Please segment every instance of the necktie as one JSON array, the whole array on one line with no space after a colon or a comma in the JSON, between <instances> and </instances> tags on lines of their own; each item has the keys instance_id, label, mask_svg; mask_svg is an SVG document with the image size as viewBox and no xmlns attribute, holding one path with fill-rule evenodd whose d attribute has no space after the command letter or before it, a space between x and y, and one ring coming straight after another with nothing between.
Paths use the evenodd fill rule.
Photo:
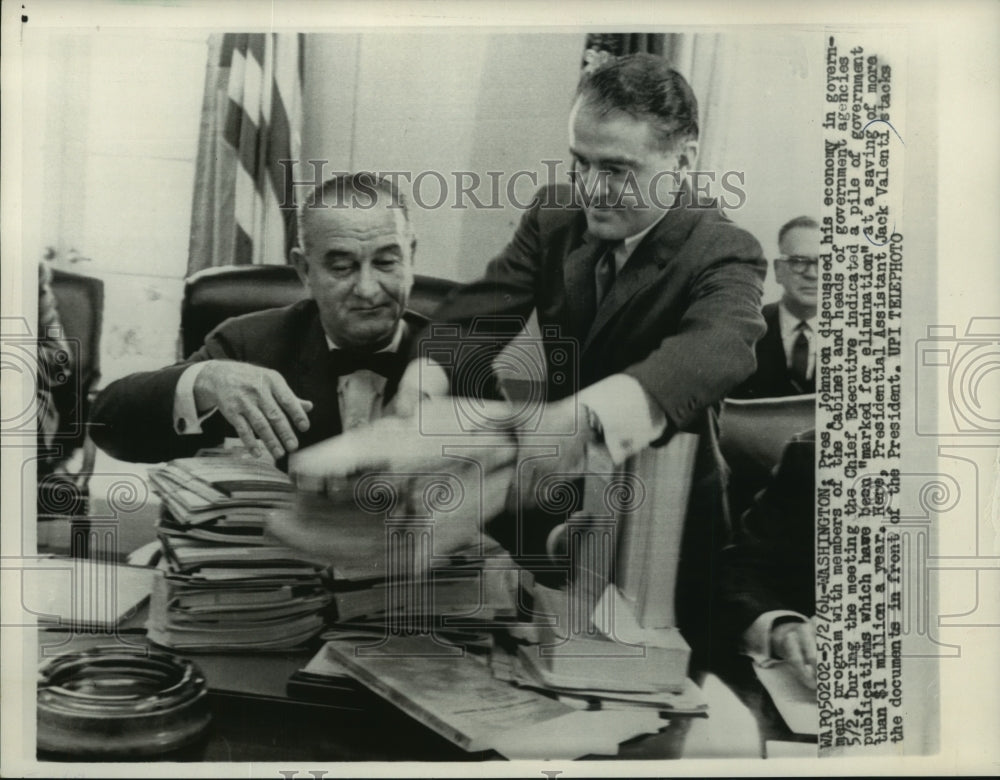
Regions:
<instances>
[{"instance_id":1,"label":"necktie","mask_svg":"<svg viewBox=\"0 0 1000 780\"><path fill-rule=\"evenodd\" d=\"M400 374L402 367L402 358L398 353L390 352L363 353L342 349L335 349L330 352L330 360L334 375L339 376L348 375L363 369L367 369L388 378Z\"/></svg>"},{"instance_id":2,"label":"necktie","mask_svg":"<svg viewBox=\"0 0 1000 780\"><path fill-rule=\"evenodd\" d=\"M595 266L595 277L596 305L599 307L613 285L616 277L616 271L615 252L622 242L612 242L607 244L607 248Z\"/></svg>"},{"instance_id":3,"label":"necktie","mask_svg":"<svg viewBox=\"0 0 1000 780\"><path fill-rule=\"evenodd\" d=\"M806 332L810 327L801 320L795 329L798 333L792 347L790 366L790 373L792 378L801 388L805 388L808 384L809 346L809 342Z\"/></svg>"}]
</instances>

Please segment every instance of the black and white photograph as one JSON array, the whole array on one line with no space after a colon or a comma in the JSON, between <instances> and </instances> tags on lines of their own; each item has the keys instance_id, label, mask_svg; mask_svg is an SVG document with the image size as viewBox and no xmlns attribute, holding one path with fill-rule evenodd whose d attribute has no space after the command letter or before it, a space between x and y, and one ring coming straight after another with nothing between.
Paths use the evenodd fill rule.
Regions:
<instances>
[{"instance_id":1,"label":"black and white photograph","mask_svg":"<svg viewBox=\"0 0 1000 780\"><path fill-rule=\"evenodd\" d=\"M647 6L416 3L24 2L3 9L2 402L3 776L433 776L989 774L996 771L1000 680L1000 245L996 233L1000 59L995 5L959 1L952 16L923 5L681 3Z\"/></svg>"}]
</instances>

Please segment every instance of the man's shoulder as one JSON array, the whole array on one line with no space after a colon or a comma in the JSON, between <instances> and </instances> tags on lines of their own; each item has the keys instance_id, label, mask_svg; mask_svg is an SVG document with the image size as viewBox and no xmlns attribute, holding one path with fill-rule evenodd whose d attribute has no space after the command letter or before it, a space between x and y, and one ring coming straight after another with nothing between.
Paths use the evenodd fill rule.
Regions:
<instances>
[{"instance_id":1,"label":"man's shoulder","mask_svg":"<svg viewBox=\"0 0 1000 780\"><path fill-rule=\"evenodd\" d=\"M575 196L575 191L572 185L564 183L551 183L543 186L537 191L530 205L537 213L539 226L543 232L551 232L569 224L582 217L582 208Z\"/></svg>"},{"instance_id":2,"label":"man's shoulder","mask_svg":"<svg viewBox=\"0 0 1000 780\"><path fill-rule=\"evenodd\" d=\"M693 203L684 207L692 226L690 234L692 239L710 246L717 252L729 257L752 260L763 260L763 250L759 242L750 232L736 224L715 204Z\"/></svg>"},{"instance_id":3,"label":"man's shoulder","mask_svg":"<svg viewBox=\"0 0 1000 780\"><path fill-rule=\"evenodd\" d=\"M216 331L226 333L254 333L262 331L271 334L294 331L311 323L318 314L318 309L313 299L304 299L288 306L266 309L228 318L217 327Z\"/></svg>"}]
</instances>

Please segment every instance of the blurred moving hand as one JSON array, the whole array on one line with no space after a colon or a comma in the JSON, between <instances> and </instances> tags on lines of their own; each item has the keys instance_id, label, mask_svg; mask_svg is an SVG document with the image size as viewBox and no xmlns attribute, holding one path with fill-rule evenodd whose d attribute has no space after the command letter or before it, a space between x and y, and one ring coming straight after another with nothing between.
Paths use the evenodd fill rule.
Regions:
<instances>
[{"instance_id":1,"label":"blurred moving hand","mask_svg":"<svg viewBox=\"0 0 1000 780\"><path fill-rule=\"evenodd\" d=\"M408 418L415 416L421 402L447 396L450 391L450 383L446 372L437 364L422 357L409 362L402 376L396 394L386 406L387 414Z\"/></svg>"}]
</instances>

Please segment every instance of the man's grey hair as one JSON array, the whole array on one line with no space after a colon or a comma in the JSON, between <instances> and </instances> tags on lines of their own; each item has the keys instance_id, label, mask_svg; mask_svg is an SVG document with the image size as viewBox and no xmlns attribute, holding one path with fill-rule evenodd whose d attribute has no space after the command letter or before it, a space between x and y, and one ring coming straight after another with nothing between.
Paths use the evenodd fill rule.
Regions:
<instances>
[{"instance_id":1,"label":"man's grey hair","mask_svg":"<svg viewBox=\"0 0 1000 780\"><path fill-rule=\"evenodd\" d=\"M790 220L781 227L778 234L778 243L780 244L784 237L790 230L798 228L805 228L818 229L819 225L818 221L812 217L803 215Z\"/></svg>"},{"instance_id":2,"label":"man's grey hair","mask_svg":"<svg viewBox=\"0 0 1000 780\"><path fill-rule=\"evenodd\" d=\"M299 205L297 211L298 243L303 252L307 251L307 214L311 211L324 208L339 209L369 209L388 198L388 207L401 209L406 227L405 236L412 245L415 236L410 218L408 198L392 178L368 172L357 172L334 176L311 189Z\"/></svg>"}]
</instances>

